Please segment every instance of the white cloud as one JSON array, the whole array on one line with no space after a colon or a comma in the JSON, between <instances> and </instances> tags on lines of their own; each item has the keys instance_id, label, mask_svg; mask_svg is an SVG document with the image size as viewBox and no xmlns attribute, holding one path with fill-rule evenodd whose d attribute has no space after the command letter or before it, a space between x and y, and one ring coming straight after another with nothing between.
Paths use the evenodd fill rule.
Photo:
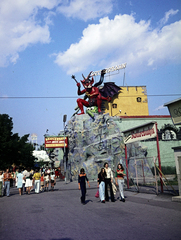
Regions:
<instances>
[{"instance_id":1,"label":"white cloud","mask_svg":"<svg viewBox=\"0 0 181 240\"><path fill-rule=\"evenodd\" d=\"M168 21L170 17L171 16L176 15L179 11L180 10L176 10L170 9L167 13L166 11L164 18L162 18L159 22L159 23L161 26L165 25Z\"/></svg>"},{"instance_id":2,"label":"white cloud","mask_svg":"<svg viewBox=\"0 0 181 240\"><path fill-rule=\"evenodd\" d=\"M65 1L62 5L58 7L58 12L62 13L63 14L67 17L78 18L85 21L99 17L103 16L111 12L113 7L113 3L112 5L113 0L71 0L69 1Z\"/></svg>"},{"instance_id":3,"label":"white cloud","mask_svg":"<svg viewBox=\"0 0 181 240\"><path fill-rule=\"evenodd\" d=\"M51 40L49 28L49 25L52 24L51 16L57 12L64 14L69 17L75 17L84 20L86 20L98 17L110 12L112 9L112 0L72 0L68 1L60 0L0 0L0 67L7 66L10 62L15 64L19 57L19 53L27 48L29 45L39 43L49 43ZM39 14L39 10L43 10L43 14Z\"/></svg>"},{"instance_id":4,"label":"white cloud","mask_svg":"<svg viewBox=\"0 0 181 240\"><path fill-rule=\"evenodd\" d=\"M141 21L137 23L133 15L123 15L118 15L112 20L107 17L100 19L99 24L90 24L83 32L82 37L79 42L72 44L67 51L58 53L55 62L66 70L68 74L70 74L85 70L88 66L96 66L96 69L91 70L98 70L102 68L108 67L127 62L128 66L132 66L132 69L145 68L150 68L154 69L158 66L169 62L178 63L181 59L181 21L180 21L167 25L160 29L151 29L151 25L150 21Z\"/></svg>"},{"instance_id":5,"label":"white cloud","mask_svg":"<svg viewBox=\"0 0 181 240\"><path fill-rule=\"evenodd\" d=\"M158 111L164 109L165 109L164 105L162 105L160 106L155 109L154 110L154 111Z\"/></svg>"},{"instance_id":6,"label":"white cloud","mask_svg":"<svg viewBox=\"0 0 181 240\"><path fill-rule=\"evenodd\" d=\"M51 24L50 18L48 18L49 14L50 14L50 10L57 6L61 1L59 0L30 0L32 1L26 0L1 0L0 3L0 67L6 66L10 62L15 63L19 57L19 52L24 50L28 46L39 42L42 43L49 43L50 39L49 24ZM35 19L37 18L38 10L43 8L48 10L47 14L42 21Z\"/></svg>"}]
</instances>

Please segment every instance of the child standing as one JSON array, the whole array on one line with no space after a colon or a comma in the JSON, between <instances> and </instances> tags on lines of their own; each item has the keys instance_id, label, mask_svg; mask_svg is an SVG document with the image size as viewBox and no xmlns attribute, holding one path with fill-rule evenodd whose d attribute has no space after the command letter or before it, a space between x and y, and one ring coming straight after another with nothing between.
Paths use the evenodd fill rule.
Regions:
<instances>
[{"instance_id":1,"label":"child standing","mask_svg":"<svg viewBox=\"0 0 181 240\"><path fill-rule=\"evenodd\" d=\"M87 176L86 176L84 168L81 168L80 173L78 177L78 180L79 190L81 189L82 196L81 197L81 203L84 204L85 204L86 187L86 181L87 181L89 188L90 186Z\"/></svg>"}]
</instances>

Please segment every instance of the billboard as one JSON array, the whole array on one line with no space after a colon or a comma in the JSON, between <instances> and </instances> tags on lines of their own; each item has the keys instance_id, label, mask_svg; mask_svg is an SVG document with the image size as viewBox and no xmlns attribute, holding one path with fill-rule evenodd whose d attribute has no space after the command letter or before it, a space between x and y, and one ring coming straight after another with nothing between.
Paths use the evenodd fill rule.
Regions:
<instances>
[{"instance_id":1,"label":"billboard","mask_svg":"<svg viewBox=\"0 0 181 240\"><path fill-rule=\"evenodd\" d=\"M151 122L144 124L124 131L123 130L124 136L124 144L132 143L132 142L144 140L154 138L157 136L156 127L155 122Z\"/></svg>"},{"instance_id":2,"label":"billboard","mask_svg":"<svg viewBox=\"0 0 181 240\"><path fill-rule=\"evenodd\" d=\"M57 136L59 137L45 137L45 148L64 148L64 138L65 140L65 146L67 149L68 145L68 137L64 136L66 137L62 136L64 137Z\"/></svg>"},{"instance_id":3,"label":"billboard","mask_svg":"<svg viewBox=\"0 0 181 240\"><path fill-rule=\"evenodd\" d=\"M167 106L169 110L172 120L174 125L181 125L181 98L178 99L173 101L172 101L168 103L164 104L164 106Z\"/></svg>"}]
</instances>

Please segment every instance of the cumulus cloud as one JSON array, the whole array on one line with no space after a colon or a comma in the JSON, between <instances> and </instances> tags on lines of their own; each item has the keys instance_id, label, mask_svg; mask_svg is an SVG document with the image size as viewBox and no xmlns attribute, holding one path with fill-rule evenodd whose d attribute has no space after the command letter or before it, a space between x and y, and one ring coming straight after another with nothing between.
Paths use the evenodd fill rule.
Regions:
<instances>
[{"instance_id":1,"label":"cumulus cloud","mask_svg":"<svg viewBox=\"0 0 181 240\"><path fill-rule=\"evenodd\" d=\"M58 0L37 0L39 1L34 0L28 1L30 0L1 0L0 3L0 67L6 66L10 62L15 63L19 57L19 52L24 50L28 46L39 42L42 43L50 43L50 35L49 28L50 20L49 18L50 10L57 6L62 1ZM47 14L42 21L38 20L37 19L38 10L43 8L48 10Z\"/></svg>"},{"instance_id":2,"label":"cumulus cloud","mask_svg":"<svg viewBox=\"0 0 181 240\"><path fill-rule=\"evenodd\" d=\"M57 12L65 15L68 17L78 18L85 21L91 19L102 16L112 10L112 0L72 0L68 1L60 0L0 0L0 67L6 66L10 63L16 63L19 57L19 53L24 50L30 45L38 43L42 43L45 44L50 42L51 40L49 27L52 23L51 16L56 14ZM42 10L43 14L39 14L40 10Z\"/></svg>"},{"instance_id":3,"label":"cumulus cloud","mask_svg":"<svg viewBox=\"0 0 181 240\"><path fill-rule=\"evenodd\" d=\"M129 66L135 69L139 67L150 68L154 69L158 66L170 61L177 64L181 59L181 21L178 21L159 29L152 29L150 21L144 21L136 22L136 21L133 15L123 14L125 15L116 15L114 19L110 19L107 17L100 19L98 24L90 24L83 32L80 41L71 45L67 51L57 54L55 62L66 70L68 74L76 73L76 72L84 70L91 65L102 68L108 67L127 62Z\"/></svg>"},{"instance_id":4,"label":"cumulus cloud","mask_svg":"<svg viewBox=\"0 0 181 240\"><path fill-rule=\"evenodd\" d=\"M63 14L67 17L78 18L85 21L99 17L100 17L111 12L113 7L113 3L112 5L113 0L72 0L68 1L65 1L62 5L58 7L57 11Z\"/></svg>"}]
</instances>

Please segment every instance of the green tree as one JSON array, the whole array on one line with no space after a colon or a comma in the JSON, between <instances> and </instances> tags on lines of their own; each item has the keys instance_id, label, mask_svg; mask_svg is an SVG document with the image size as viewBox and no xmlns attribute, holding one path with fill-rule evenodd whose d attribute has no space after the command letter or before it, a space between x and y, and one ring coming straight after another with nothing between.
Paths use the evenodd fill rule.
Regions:
<instances>
[{"instance_id":1,"label":"green tree","mask_svg":"<svg viewBox=\"0 0 181 240\"><path fill-rule=\"evenodd\" d=\"M29 134L22 136L24 137L20 137L19 138L18 133L13 134L12 129L13 129L13 125L12 118L11 118L6 114L0 114L0 168L5 169L3 168L9 167L13 164L17 165L21 165L25 167L33 167L35 158L32 156L33 147L28 141Z\"/></svg>"}]
</instances>

